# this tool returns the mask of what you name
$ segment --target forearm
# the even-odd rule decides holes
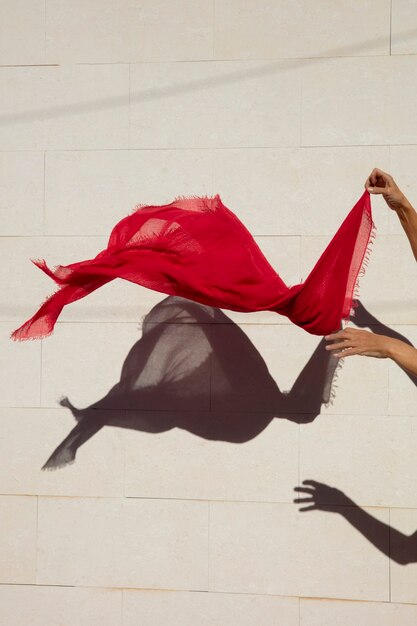
[[[404,205],[399,208],[396,211],[401,224],[409,240],[414,256],[417,262],[417,213],[415,210],[407,200],[405,200]]]
[[[354,507],[340,507],[339,513],[357,530],[377,548],[388,557],[390,557],[389,534],[389,526],[383,522],[375,518],[367,512],[353,503]]]
[[[417,375],[417,349],[400,340],[389,337],[385,337],[386,347],[386,356],[390,358],[402,368],[406,370],[416,377]]]
[[[346,520],[378,549],[388,557],[397,563],[404,565],[416,561],[416,533],[411,536],[407,536],[395,529],[377,519],[361,508],[354,504],[353,507],[340,507],[339,512]]]

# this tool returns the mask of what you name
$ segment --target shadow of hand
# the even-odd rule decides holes
[[[338,513],[380,551],[393,561],[401,565],[417,562],[417,531],[407,535],[375,517],[368,511],[358,505],[338,489],[313,480],[304,480],[302,486],[295,487],[295,491],[306,496],[294,499],[294,503],[304,505],[300,508],[301,512],[316,510]]]
[[[303,512],[313,510],[321,510],[332,511],[332,507],[349,506],[354,505],[353,501],[346,496],[343,492],[338,489],[322,483],[312,480],[304,480],[301,486],[295,487],[294,491],[308,496],[294,499],[294,503],[308,505],[298,509]],[[340,512],[335,510],[332,512]]]

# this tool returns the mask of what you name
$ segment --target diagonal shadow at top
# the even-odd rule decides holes
[[[153,101],[162,98],[172,97],[181,94],[202,91],[212,87],[237,83],[256,77],[269,76],[298,69],[313,60],[318,63],[330,58],[359,57],[354,53],[365,44],[369,48],[375,48],[387,40],[386,35],[358,43],[339,47],[324,52],[319,56],[295,58],[280,58],[261,65],[262,60],[250,59],[213,59],[197,61],[181,61],[175,63],[249,63],[256,64],[256,67],[242,69],[223,73],[217,76],[185,81],[171,85],[145,89],[140,92],[132,92],[128,94],[82,102],[44,107],[19,112],[0,114],[0,125],[22,123],[30,121],[69,116],[101,110],[127,106],[133,102]],[[397,35],[397,40],[406,41],[417,36],[417,27]]]

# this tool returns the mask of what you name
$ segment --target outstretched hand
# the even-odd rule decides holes
[[[322,510],[331,511],[333,507],[352,505],[354,504],[352,500],[347,497],[344,493],[336,488],[330,486],[313,480],[304,480],[302,484],[304,486],[295,487],[293,491],[306,495],[307,497],[294,498],[294,503],[306,505],[299,509],[302,512],[313,510]]]
[[[365,182],[365,187],[370,194],[382,194],[386,202],[390,209],[397,211],[403,208],[409,204],[408,201],[395,182],[391,175],[375,167]]]
[[[325,336],[326,341],[334,342],[326,345],[326,350],[330,351],[337,357],[343,357],[357,355],[380,358],[387,358],[390,338],[382,335],[376,334],[366,330],[347,328],[341,331]]]

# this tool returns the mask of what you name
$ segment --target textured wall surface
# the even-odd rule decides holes
[[[409,626],[417,624],[417,435],[415,382],[390,361],[353,357],[340,369],[334,402],[325,407],[328,366],[321,341],[274,314],[217,314],[117,280],[64,310],[53,336],[41,342],[12,343],[7,336],[53,291],[53,283],[28,261],[44,256],[51,265],[93,257],[104,245],[110,228],[138,203],[163,204],[180,195],[218,194],[251,230],[267,257],[290,285],[305,278],[345,215],[362,193],[364,180],[375,165],[392,173],[413,204],[417,204],[417,5],[415,0],[319,0],[1,0],[0,5],[0,533],[0,624],[18,626],[163,626],[259,626]],[[378,198],[372,200],[377,234],[368,270],[362,282],[357,324],[377,328],[384,324],[417,345],[417,267],[395,214]],[[64,395],[78,407],[97,407],[79,414],[76,462],[48,473],[39,469],[77,423],[68,407],[58,403]],[[304,480],[315,480],[344,492],[325,491],[327,507],[300,513],[293,489]],[[99,402],[121,379],[116,395]]]

